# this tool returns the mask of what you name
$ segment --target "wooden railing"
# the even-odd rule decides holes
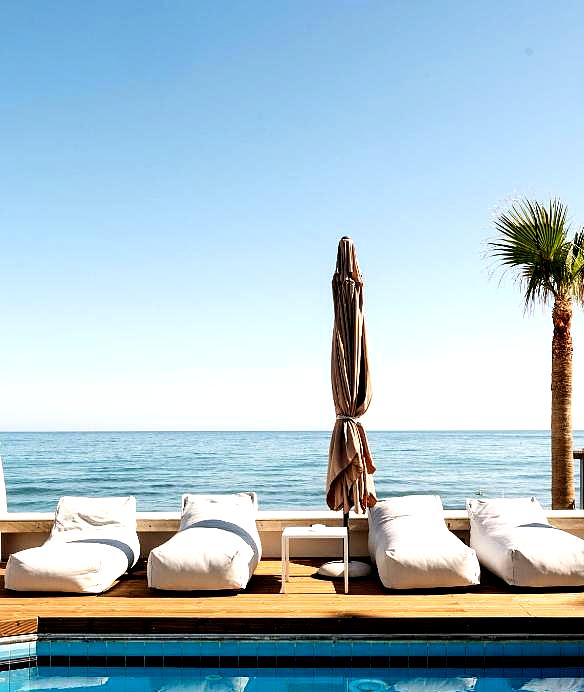
[[[318,511],[260,511],[257,516],[257,524],[265,557],[278,558],[280,554],[280,540],[282,529],[287,526],[308,526],[317,523],[333,526],[342,526],[342,516],[340,512]],[[23,548],[41,544],[46,538],[53,524],[54,513],[9,513],[0,513],[0,533],[2,537],[2,556],[5,560],[9,554]],[[137,527],[144,557],[155,546],[160,544],[178,529],[181,515],[177,512],[137,512]],[[584,537],[584,510],[551,510],[546,513],[554,526]],[[353,556],[367,555],[367,542],[368,530],[367,517],[351,514],[350,522],[351,540],[351,552]],[[337,555],[338,545],[334,541],[328,546],[326,542],[297,542],[295,554],[306,557],[315,557]],[[468,542],[469,524],[466,510],[446,510],[443,515],[448,528]]]

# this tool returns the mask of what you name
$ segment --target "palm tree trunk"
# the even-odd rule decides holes
[[[552,345],[552,372],[551,391],[552,399],[551,422],[552,494],[552,509],[575,509],[575,499],[573,467],[572,390],[572,342],[571,331],[572,305],[570,297],[556,297],[552,314],[554,329]]]

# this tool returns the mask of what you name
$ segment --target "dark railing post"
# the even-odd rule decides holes
[[[350,550],[350,546],[349,525],[349,514],[348,512],[343,514],[343,526],[348,529],[347,530],[347,545],[349,557],[349,562],[351,557]]]
[[[584,509],[584,449],[573,450],[573,458],[579,460],[580,470],[580,477],[579,475],[580,483],[580,509]]]

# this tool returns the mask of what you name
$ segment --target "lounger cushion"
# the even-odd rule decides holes
[[[444,522],[442,504],[439,496],[425,496],[417,495],[393,498],[379,502],[369,510],[369,550],[372,560],[376,564],[381,581],[388,588],[397,589],[455,587],[477,584],[481,575],[476,553],[449,531]]]
[[[99,533],[115,531],[136,532],[136,501],[133,496],[121,497],[78,497],[67,496],[60,498],[56,511],[51,536],[57,536],[67,532],[67,539],[70,540],[74,532],[82,533],[87,536],[91,532]]]
[[[261,544],[255,521],[255,495],[246,493],[229,495],[187,495],[183,497],[183,508],[179,532],[164,544],[152,550],[149,556],[147,568],[148,584],[153,588],[172,590],[213,590],[245,588],[261,557]]]
[[[134,497],[97,498],[77,497],[62,497],[58,504],[53,527],[49,539],[41,546],[20,551],[11,555],[7,564],[5,578],[5,588],[21,591],[53,591],[77,593],[99,593],[110,587],[124,573],[136,563],[140,553],[139,541],[136,531],[136,502]]]
[[[470,542],[482,564],[509,584],[517,586],[544,587],[584,585],[584,540],[550,525],[544,511],[536,498],[519,498],[473,499],[467,501],[471,534]]]

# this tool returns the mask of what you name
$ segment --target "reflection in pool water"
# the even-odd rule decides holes
[[[491,671],[487,670],[469,676],[468,671],[407,669],[366,670],[362,669],[259,669],[135,668],[114,667],[110,668],[49,668],[39,667],[0,672],[0,692],[29,692],[67,690],[97,692],[97,688],[104,692],[520,692],[584,692],[584,669],[560,669]],[[576,677],[575,672],[583,676]]]

